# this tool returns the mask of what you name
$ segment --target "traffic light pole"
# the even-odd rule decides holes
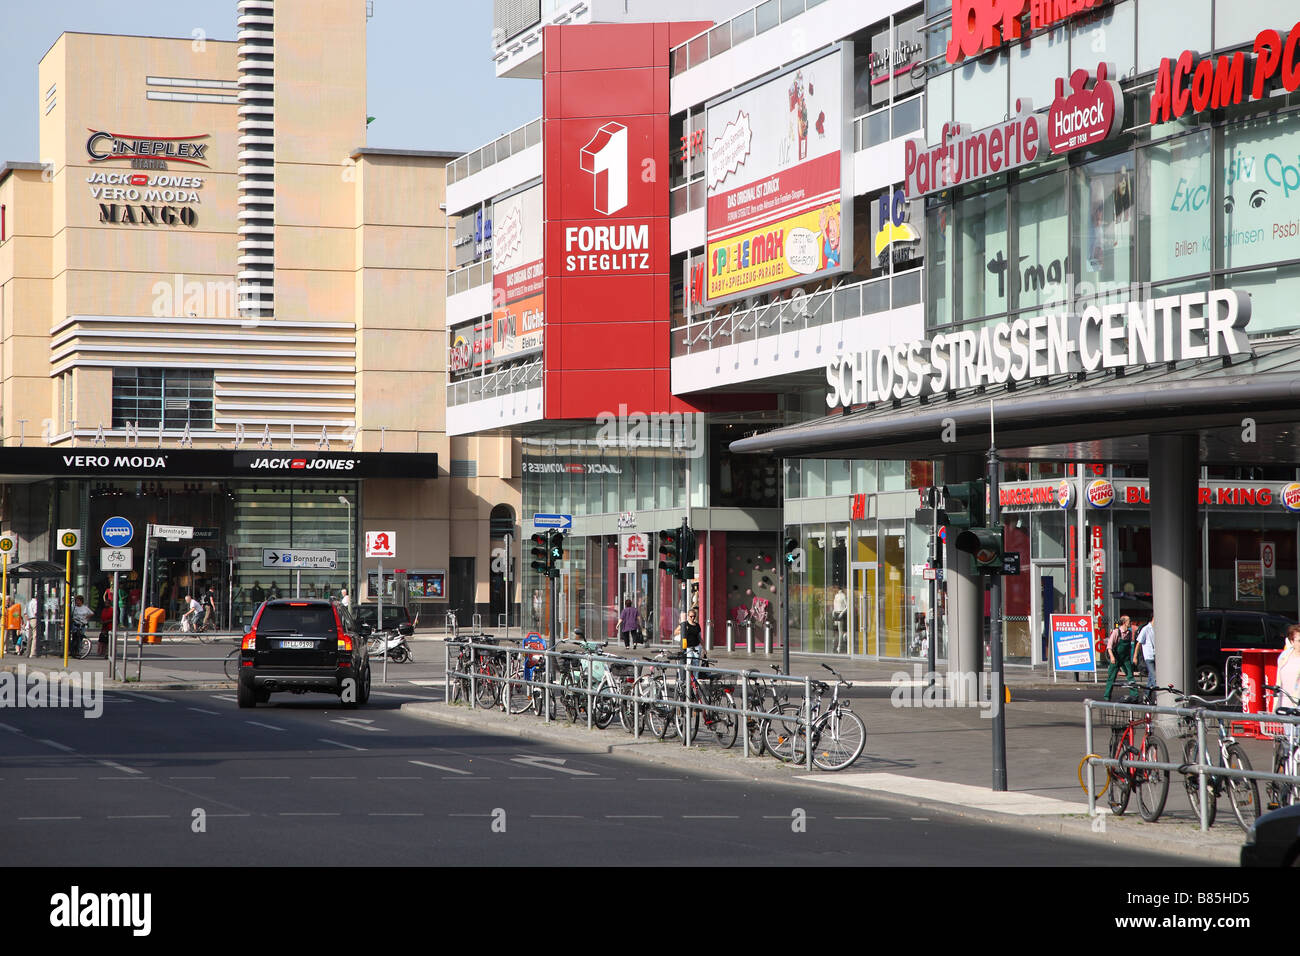
[[[1004,791],[1008,790],[1007,773],[1005,719],[1005,687],[1003,669],[1003,637],[1001,569],[996,569],[988,575],[991,642],[991,667],[994,678],[991,692],[997,695],[995,700],[990,702],[993,707],[993,725],[992,760],[993,764],[992,791]],[[987,513],[989,528],[1000,529],[998,489],[999,461],[995,445],[991,444],[988,453],[988,483],[989,501]]]

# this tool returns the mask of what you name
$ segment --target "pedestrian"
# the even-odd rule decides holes
[[[251,602],[256,606],[260,606],[266,599],[266,595],[259,581],[255,581],[250,593]]]
[[[192,594],[186,594],[183,599],[183,605],[186,609],[181,616],[182,632],[190,632],[196,629],[197,616],[202,609],[200,603],[196,600]]]
[[[701,642],[701,631],[698,621],[698,610],[693,606],[688,614],[682,616],[678,630],[681,640],[681,645],[686,653],[687,663],[698,665],[702,657]]]
[[[1283,692],[1275,695],[1273,705],[1275,710],[1280,707],[1294,708],[1300,706],[1300,625],[1294,624],[1287,629],[1285,645],[1278,659],[1277,670],[1277,684]]]
[[[215,590],[210,585],[206,591],[202,604],[204,612],[202,627],[206,628],[211,624],[215,630],[217,619],[217,606]]]
[[[37,587],[34,585],[31,597],[27,604],[25,616],[26,636],[26,647],[28,656],[35,657],[36,639],[39,622],[39,605]]]
[[[1132,652],[1133,648],[1133,635],[1129,617],[1125,615],[1120,617],[1118,624],[1108,635],[1106,647],[1109,662],[1107,683],[1105,689],[1104,699],[1110,701],[1114,683],[1120,670],[1125,672],[1127,682],[1131,682],[1133,678]]]
[[[21,632],[23,621],[23,608],[21,602],[16,599],[16,595],[11,595],[9,603],[6,610],[5,629],[4,637],[7,642],[12,638],[14,651],[21,653]]]
[[[541,589],[535,589],[533,593],[532,604],[532,618],[534,630],[538,629],[544,606],[544,601]]]
[[[1140,651],[1147,675],[1147,688],[1151,689],[1156,687],[1156,653],[1154,637],[1154,615],[1148,621],[1139,631],[1137,637],[1137,642],[1134,648],[1134,662],[1136,666],[1140,648]]]
[[[341,588],[341,596],[340,603],[345,609],[350,608],[350,597],[347,588]]]
[[[71,616],[74,622],[84,630],[87,624],[93,615],[93,611],[86,603],[83,595],[79,594],[74,597],[74,602],[71,612]]]
[[[273,581],[270,586],[267,598],[269,600],[279,600],[281,596],[277,583]]]
[[[631,598],[626,598],[619,620],[619,633],[625,648],[639,645],[641,622],[638,610],[634,607]]]

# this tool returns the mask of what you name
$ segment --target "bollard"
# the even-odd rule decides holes
[[[754,653],[753,626],[753,619],[747,619],[745,623],[746,629],[746,651],[751,654]]]
[[[705,649],[706,653],[713,651],[713,621],[709,620],[705,625]]]
[[[735,647],[734,638],[734,622],[729,619],[726,623],[726,651],[729,653],[733,652]]]
[[[764,622],[763,652],[766,656],[772,654],[772,625],[770,620]]]

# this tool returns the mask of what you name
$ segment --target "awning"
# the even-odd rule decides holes
[[[1032,386],[976,390],[878,404],[732,441],[732,451],[796,458],[932,459],[951,454],[984,453],[990,445],[990,416],[995,426],[996,445],[1005,460],[1147,461],[1149,435],[1194,434],[1199,438],[1201,462],[1229,464],[1300,463],[1300,336],[1258,342],[1250,357],[1220,358],[1041,380]]]

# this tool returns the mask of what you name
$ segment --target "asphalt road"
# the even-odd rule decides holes
[[[278,697],[254,710],[238,710],[232,691],[109,692],[99,720],[72,709],[0,709],[0,862],[42,865],[490,865],[494,864],[707,865],[1181,865],[1187,861],[1158,854],[1073,842],[969,821],[839,791],[725,779],[419,720],[399,713],[400,702],[441,696],[418,688],[377,691],[370,706],[348,711],[327,696]]]

